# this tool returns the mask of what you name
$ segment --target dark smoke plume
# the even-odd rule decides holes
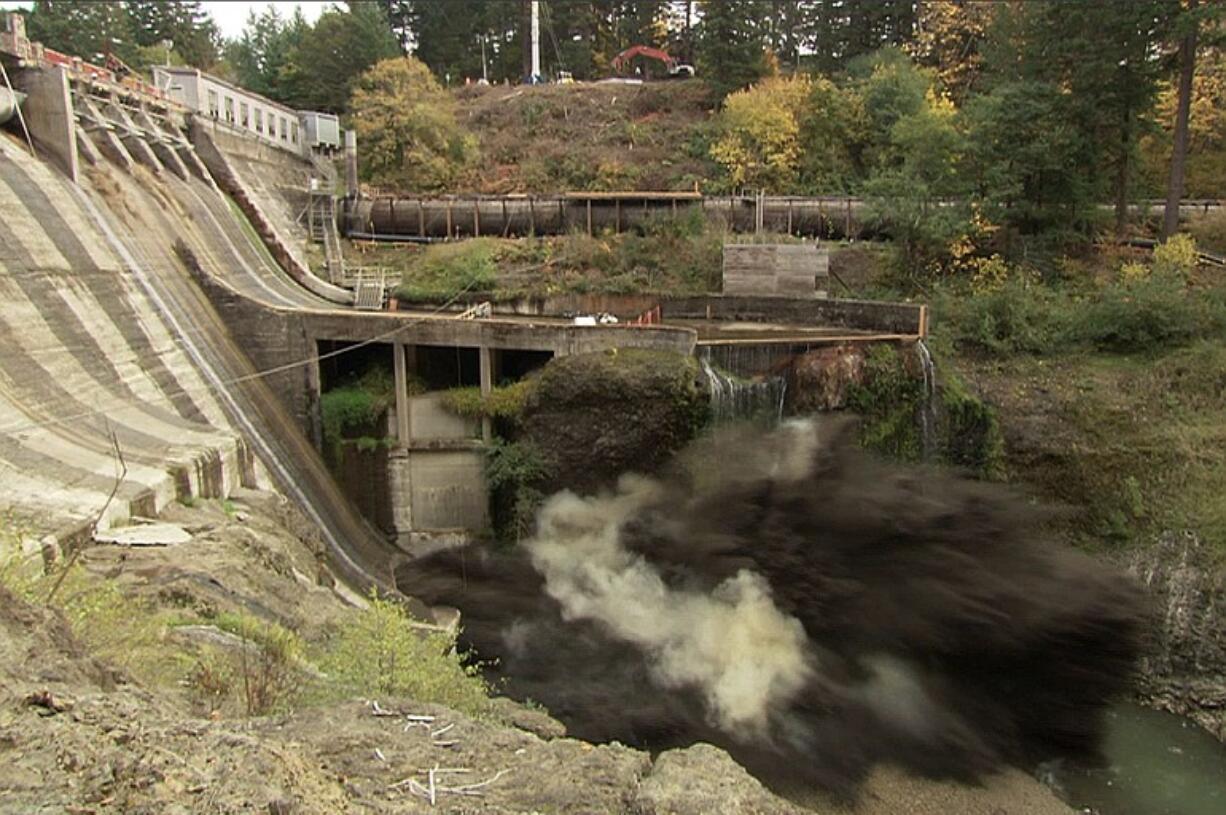
[[[1042,540],[1043,513],[1011,491],[932,470],[886,464],[860,451],[847,423],[792,423],[772,433],[726,432],[693,445],[659,478],[625,477],[613,493],[587,498],[561,492],[544,505],[535,539],[507,554],[473,548],[440,553],[400,568],[399,587],[429,603],[459,606],[464,615],[464,639],[503,681],[508,695],[540,701],[578,737],[664,748],[702,740],[720,744],[764,779],[801,780],[846,794],[876,762],[895,762],[920,773],[971,780],[1006,763],[1028,766],[1051,757],[1095,755],[1106,704],[1126,687],[1138,648],[1140,598],[1129,583],[1099,562]]]

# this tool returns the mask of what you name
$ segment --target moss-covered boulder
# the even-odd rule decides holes
[[[652,472],[700,431],[709,417],[709,401],[694,358],[668,352],[622,349],[614,351],[568,356],[553,360],[542,370],[522,413],[520,438],[531,443],[541,454],[549,474],[544,492],[565,488],[587,494],[613,482],[625,471]]]
[[[853,388],[864,384],[867,366],[867,355],[863,345],[838,345],[820,348],[798,356],[788,369],[787,411],[792,414],[804,414],[846,408]]]

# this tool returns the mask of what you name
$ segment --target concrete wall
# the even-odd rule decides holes
[[[825,289],[825,282],[829,275],[829,249],[810,243],[794,244],[726,244],[723,248],[723,291],[725,295],[748,296],[770,296],[800,298],[813,298],[824,295],[824,291],[819,295],[818,288]]]
[[[444,407],[442,392],[436,392],[409,398],[409,433],[413,444],[417,444],[447,440],[471,440],[479,437],[481,432],[480,423],[475,420],[459,416]]]
[[[822,299],[794,300],[772,297],[729,297],[708,295],[662,300],[661,306],[664,319],[706,319],[757,322],[782,322],[813,326],[839,326],[858,331],[911,336],[927,336],[927,307],[919,304],[895,303],[838,299]]]
[[[626,347],[666,350],[690,356],[696,345],[696,332],[690,329],[660,326],[575,326],[561,323],[502,320],[458,320],[446,315],[403,312],[312,311],[271,308],[244,295],[214,277],[193,268],[196,277],[238,341],[259,369],[273,369],[295,359],[306,359],[317,354],[319,340],[349,341],[382,340],[412,344],[550,351],[557,356]],[[309,437],[318,441],[320,437],[318,411],[319,365],[305,365],[269,375],[266,380]]]
[[[478,532],[488,525],[488,493],[484,477],[484,451],[458,450],[424,452],[410,452],[408,459],[410,474],[413,527],[415,532],[459,530]]]
[[[193,117],[190,127],[191,141],[198,155],[221,188],[231,195],[249,220],[276,261],[287,274],[311,292],[332,302],[348,305],[353,303],[353,293],[321,279],[311,272],[305,256],[306,235],[291,214],[293,203],[277,190],[270,190],[264,185],[261,175],[250,168],[252,153],[260,157],[256,161],[275,162],[271,172],[288,180],[296,175],[303,179],[301,187],[305,198],[311,163],[225,131],[198,117]],[[245,171],[239,168],[246,163]]]
[[[28,95],[22,109],[28,129],[37,149],[46,157],[50,157],[54,164],[75,183],[79,178],[79,160],[77,150],[76,125],[67,71],[61,66],[23,70],[16,78],[16,86]]]

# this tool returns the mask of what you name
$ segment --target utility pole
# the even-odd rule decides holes
[[[482,78],[486,85],[488,83],[488,70],[486,54],[486,45],[487,35],[482,33],[481,38],[482,73]]]
[[[531,0],[531,58],[532,62],[530,83],[536,84],[541,81],[540,53],[540,37],[539,0]]]

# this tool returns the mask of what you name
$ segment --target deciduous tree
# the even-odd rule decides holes
[[[423,63],[411,57],[400,57],[380,61],[357,79],[349,106],[352,124],[362,147],[360,152],[362,176],[375,183],[401,190],[433,191],[445,188],[464,168],[475,153],[475,142],[456,122],[452,100]]]

